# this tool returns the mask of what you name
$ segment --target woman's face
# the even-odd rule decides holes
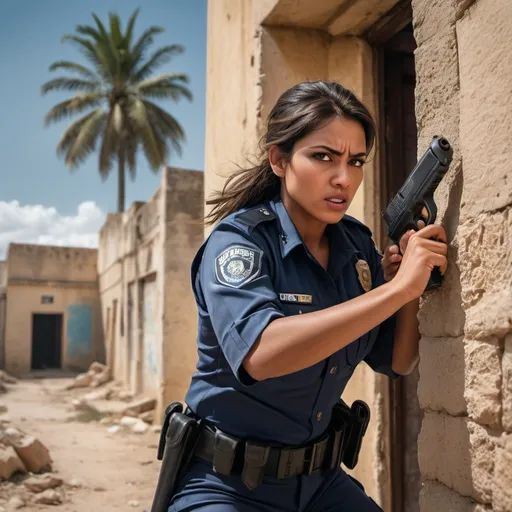
[[[299,215],[304,221],[315,220],[323,224],[331,224],[339,222],[349,207],[363,179],[363,167],[366,157],[366,145],[364,129],[359,122],[348,118],[335,118],[327,124],[306,136],[296,143],[290,160],[281,160],[279,165],[273,166],[274,172],[282,178],[281,197],[290,214]]]

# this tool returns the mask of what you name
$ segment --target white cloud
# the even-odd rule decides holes
[[[92,201],[84,202],[80,204],[76,215],[66,216],[59,214],[56,208],[39,205],[22,205],[17,201],[5,202],[0,200],[0,259],[5,259],[9,242],[93,248],[97,247],[99,231],[105,220],[106,214]]]

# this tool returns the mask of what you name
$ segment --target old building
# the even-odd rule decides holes
[[[126,386],[134,392],[157,398],[156,420],[161,419],[163,409],[169,401],[183,399],[196,363],[196,334],[197,314],[190,284],[190,265],[193,257],[203,240],[203,172],[164,168],[160,187],[149,201],[134,203],[124,214],[109,214],[100,232],[98,266],[100,292],[103,315],[107,364],[112,370],[114,378],[124,382]]]
[[[355,474],[386,511],[483,510],[512,511],[512,318],[511,202],[512,69],[511,48],[512,4],[509,0],[300,0],[209,0],[208,31],[207,119],[205,169],[205,196],[220,188],[235,162],[242,165],[255,151],[265,118],[280,93],[300,80],[335,79],[354,91],[373,112],[378,121],[380,136],[376,151],[365,169],[364,185],[349,212],[369,225],[380,248],[386,243],[381,212],[435,135],[445,135],[455,148],[454,160],[435,197],[439,210],[438,219],[447,229],[450,246],[450,267],[441,290],[428,293],[421,304],[420,327],[422,335],[420,372],[392,383],[361,365],[343,397],[348,401],[362,397],[372,406],[373,418]]]
[[[4,288],[0,280],[0,350],[2,354],[2,366],[14,375],[22,375],[34,370],[59,368],[79,371],[86,369],[93,360],[103,358],[102,325],[97,276],[97,250],[12,243],[8,247],[7,259],[0,268],[0,278],[4,274]]]

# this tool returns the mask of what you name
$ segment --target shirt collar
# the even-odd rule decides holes
[[[305,246],[301,236],[298,232],[281,199],[276,198],[270,202],[271,208],[277,216],[280,224],[280,246],[282,258],[286,258],[291,251],[299,245]],[[352,238],[348,233],[346,228],[341,221],[339,223],[327,226],[327,232],[329,236],[331,245],[331,254],[336,254],[336,265],[341,266],[345,263],[355,254],[360,252],[354,243]]]

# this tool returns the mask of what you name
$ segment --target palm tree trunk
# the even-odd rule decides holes
[[[120,213],[124,212],[125,206],[125,161],[125,157],[123,149],[120,149],[118,153],[118,199],[117,212]]]

